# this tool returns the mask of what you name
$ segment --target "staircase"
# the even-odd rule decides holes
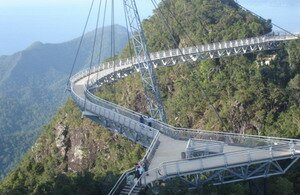
[[[130,192],[132,188],[132,187],[131,185],[127,185],[121,190],[120,195],[128,195],[130,193],[132,195],[138,195],[141,191],[143,188],[140,184],[140,186],[135,186],[131,193]]]

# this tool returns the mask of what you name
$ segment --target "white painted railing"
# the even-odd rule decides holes
[[[114,121],[152,139],[152,142],[146,154],[146,158],[151,159],[154,153],[158,143],[158,131],[175,139],[180,139],[187,140],[191,138],[212,140],[224,142],[225,144],[251,148],[253,149],[237,153],[230,153],[214,156],[215,160],[220,162],[222,166],[236,163],[259,160],[257,157],[260,153],[263,155],[269,154],[268,158],[279,158],[283,156],[299,154],[299,148],[300,144],[299,140],[280,138],[259,136],[245,135],[230,133],[187,129],[174,127],[153,119],[152,128],[140,123],[139,118],[140,114],[97,97],[84,87],[95,85],[98,79],[108,77],[114,70],[122,72],[131,69],[139,69],[136,58],[122,60],[116,61],[114,68],[112,62],[103,63],[99,66],[83,70],[71,77],[70,84],[71,95],[74,100],[81,108],[94,114]],[[216,43],[185,48],[166,51],[151,53],[151,60],[157,61],[180,56],[184,53],[186,55],[191,55],[203,52],[212,51],[216,51],[231,48],[237,48],[251,45],[255,45],[268,42],[275,42],[295,39],[295,37],[287,36],[264,36],[254,38],[232,41]],[[208,159],[202,158],[195,159],[164,163],[158,168],[147,172],[151,175],[154,174],[157,179],[171,174],[182,173],[189,171],[184,169],[186,163],[189,163],[189,166],[195,162],[197,166],[202,165],[201,169],[208,168],[205,164]],[[144,174],[139,181],[145,184],[150,182]],[[282,155],[274,155],[279,149],[283,149]],[[232,155],[239,156],[239,162],[235,162]],[[85,78],[85,83],[78,85],[75,84]],[[94,77],[90,79],[86,79],[89,75]],[[96,74],[105,72],[105,74],[100,74],[95,77]],[[261,148],[263,145],[265,149]]]

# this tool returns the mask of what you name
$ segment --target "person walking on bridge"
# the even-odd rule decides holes
[[[142,165],[140,164],[139,163],[138,169],[139,173],[139,177],[141,177],[145,170],[144,169]]]
[[[149,117],[147,121],[148,122],[148,126],[151,127],[152,127],[153,118]]]
[[[140,123],[144,124],[144,118],[141,114],[139,119]]]

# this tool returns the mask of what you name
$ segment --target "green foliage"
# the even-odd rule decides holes
[[[143,22],[148,42],[152,51],[155,51],[168,48],[173,48],[179,46],[189,46],[195,43],[198,44],[216,42],[226,40],[231,40],[240,38],[251,37],[267,33],[271,30],[270,24],[263,22],[254,16],[238,8],[232,0],[182,0],[174,0],[170,1],[164,1],[168,3],[160,2],[160,9],[156,9],[153,16]],[[168,30],[161,18],[161,13],[163,14],[165,22],[171,27],[171,31],[177,43],[173,42]],[[172,14],[168,11],[171,10]]]
[[[70,73],[71,63],[74,59],[75,49],[78,46],[79,38],[67,42],[58,44],[45,44],[38,42],[25,50],[10,56],[0,56],[0,132],[1,136],[0,151],[0,179],[7,173],[30,147],[36,139],[43,125],[48,122],[57,110],[67,99],[67,93],[65,93],[66,82]],[[85,35],[80,53],[73,73],[77,71],[90,61],[90,54],[93,43],[94,31]],[[121,51],[127,41],[127,32],[125,28],[118,25],[115,26],[116,40],[116,52]],[[103,51],[101,57],[101,61],[110,55],[110,34],[111,27],[104,28]],[[99,63],[99,56],[95,56],[94,64]],[[101,46],[97,44],[97,52]],[[98,37],[101,37],[99,33]]]
[[[300,40],[296,41],[294,41],[289,43],[287,51],[289,54],[289,61],[290,67],[292,71],[292,73],[296,74],[300,74],[300,55],[299,57],[300,49]]]
[[[230,131],[240,133],[255,134],[285,137],[300,137],[299,117],[300,83],[299,69],[300,41],[292,41],[287,46],[283,44],[277,52],[263,52],[258,55],[254,54],[203,61],[196,63],[191,67],[187,65],[178,65],[176,67],[158,68],[157,73],[160,88],[169,123],[176,126],[201,129]],[[166,27],[161,23],[160,11],[155,10],[153,15],[143,23],[150,50],[155,51],[193,45],[192,40],[199,44],[255,36],[265,34],[271,30],[270,21],[266,23],[241,10],[231,0],[197,0],[193,1],[183,0],[167,1],[167,6],[160,2],[160,8],[166,16],[176,43],[173,42]],[[135,101],[143,98],[137,98],[142,94],[135,91],[143,92],[142,86],[136,84],[140,82],[137,73],[133,77],[127,78],[109,86],[109,90],[106,89],[98,93],[99,96],[135,110],[146,113],[145,110],[134,108],[131,106],[143,101]],[[245,185],[233,184],[220,189],[223,194],[246,194],[250,189],[245,189]],[[181,186],[172,188],[172,182],[159,187],[161,193],[180,193]],[[287,195],[292,190],[291,179],[281,178],[274,183],[282,182],[287,184]],[[183,27],[174,20],[168,9],[172,10]],[[223,121],[225,126],[220,121],[211,105],[213,105]],[[125,101],[121,97],[126,97],[127,93],[132,96]],[[122,55],[128,56],[129,47]],[[216,192],[215,187],[210,190]],[[143,102],[145,109],[147,103]],[[271,189],[276,189],[273,184]]]
[[[300,51],[300,43],[296,41],[276,52],[265,52],[259,55],[251,54],[242,56],[203,61],[193,64],[193,67],[186,65],[179,65],[175,67],[161,68],[157,70],[159,83],[169,123],[176,126],[213,130],[227,130],[242,133],[296,137],[300,136],[299,114],[300,78],[298,70]],[[0,193],[9,194],[80,194],[107,193],[109,189],[117,179],[116,175],[130,167],[141,158],[143,152],[142,148],[124,139],[115,136],[88,120],[81,120],[79,111],[71,102],[67,103],[49,125],[45,126],[45,131],[31,152],[24,159],[15,171],[11,172],[0,185]],[[173,0],[164,5],[161,2],[160,7],[167,16],[168,23],[173,27],[172,31],[177,43],[173,42],[164,26],[159,20],[159,10],[154,10],[154,16],[143,22],[150,50],[154,51],[181,46],[192,45],[190,37],[198,44],[260,35],[270,31],[270,25],[239,9],[232,0]],[[136,74],[121,81],[104,86],[97,93],[100,97],[142,113],[147,113],[145,98],[139,75]],[[55,145],[56,140],[54,130],[57,125],[62,124],[67,127],[71,141],[73,135],[79,137],[83,134],[87,139],[83,141],[83,152],[88,160],[81,165],[82,169],[76,173],[67,170],[73,166],[71,162],[60,154],[60,150]],[[250,191],[246,183],[239,183],[218,187],[206,186],[204,190],[205,194],[244,194]],[[157,188],[164,194],[179,194],[186,193],[186,186],[175,180],[169,183],[158,184]],[[271,193],[277,184],[284,185],[283,190],[290,194],[292,190],[291,182],[295,176],[290,176],[286,178],[275,179],[270,189]],[[168,9],[172,9],[186,31],[169,15]],[[101,152],[88,156],[88,151],[92,152],[96,144]],[[266,59],[272,57],[270,64],[260,64],[260,58]],[[224,122],[225,127],[220,121],[211,105],[215,108]],[[129,56],[129,46],[122,52],[122,56]]]
[[[69,100],[65,105],[57,114],[50,123],[44,127],[44,131],[32,149],[23,159],[14,171],[10,172],[6,178],[0,184],[0,194],[107,194],[118,178],[120,173],[130,168],[143,157],[144,151],[141,146],[137,145],[122,137],[114,135],[107,130],[92,122],[88,119],[81,119],[81,114],[77,107]],[[67,155],[63,156],[60,151],[64,147],[57,147],[57,140],[58,138],[57,131],[59,124],[67,127],[67,138],[70,138],[70,143],[66,142]],[[82,142],[82,148],[86,148],[87,156],[83,158],[80,164],[80,168],[76,168],[72,162],[72,151],[78,142]],[[79,132],[84,132],[84,136],[81,138]],[[70,171],[70,169],[75,169],[78,171]],[[74,137],[79,139],[73,139]]]

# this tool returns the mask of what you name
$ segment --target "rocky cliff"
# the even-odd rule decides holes
[[[298,57],[300,53],[300,42],[294,42],[287,45],[283,45],[269,65],[258,66],[256,62],[256,54],[197,62],[191,68],[185,65],[157,69],[159,84],[169,123],[180,127],[197,128],[212,130],[220,130],[254,134],[274,135],[286,137],[300,137],[299,106],[299,73],[300,61]],[[107,193],[121,172],[129,168],[142,157],[143,149],[139,146],[119,136],[113,134],[87,119],[82,119],[79,111],[70,100],[59,112],[50,124],[45,127],[44,132],[33,149],[13,172],[8,175],[0,185],[0,193],[41,194],[98,194]],[[253,36],[265,33],[270,30],[269,23],[260,20],[238,8],[232,0],[173,0],[159,6],[168,14],[168,8],[172,8],[179,17],[181,22],[187,29],[190,37],[200,43]],[[137,111],[146,113],[145,106],[145,99],[139,75],[136,74],[116,83],[105,86],[97,92],[99,96]],[[169,35],[160,20],[158,10],[156,10],[154,16],[144,21],[144,25],[151,50],[158,50],[188,44],[189,40],[186,34],[170,15],[168,22],[176,27],[173,33],[178,39],[176,45],[171,41]],[[274,194],[293,194],[293,181],[299,174],[299,164],[294,173],[288,173],[287,177],[273,178],[269,184],[268,192]],[[216,187],[207,185],[203,190],[203,194],[249,194],[249,187],[247,182],[241,183]],[[182,194],[187,193],[187,186],[179,179],[166,183],[162,182],[148,193],[156,192],[162,194]],[[221,123],[211,105],[215,107],[225,125]],[[128,46],[122,55],[127,56]],[[201,87],[205,91],[206,97],[201,91]],[[194,190],[192,193],[197,194],[202,193]],[[261,55],[273,55],[268,52]]]

